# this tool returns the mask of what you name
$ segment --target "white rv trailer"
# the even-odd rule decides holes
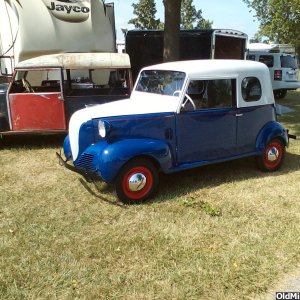
[[[0,0],[0,58],[2,83],[4,77],[9,77],[12,73],[15,66],[21,61],[31,58],[47,54],[52,54],[66,52],[116,52],[116,39],[115,30],[114,7],[113,3],[108,4],[101,0]]]

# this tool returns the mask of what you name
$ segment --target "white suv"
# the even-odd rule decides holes
[[[272,85],[275,98],[279,99],[284,98],[288,90],[295,90],[300,88],[300,83],[298,80],[299,71],[296,57],[294,54],[284,53],[275,53],[264,51],[253,51],[249,50],[247,57],[247,59],[261,62],[267,65],[269,69],[272,82]]]

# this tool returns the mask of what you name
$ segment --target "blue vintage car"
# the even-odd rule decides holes
[[[69,133],[64,142],[65,161],[59,156],[67,167],[89,178],[96,177],[106,182],[115,184],[118,198],[126,204],[139,203],[154,195],[157,189],[160,173],[170,173],[220,162],[252,156],[257,158],[258,166],[265,171],[275,171],[282,165],[289,139],[287,130],[277,121],[273,93],[268,69],[264,64],[252,61],[230,60],[196,60],[167,63],[148,67],[141,70],[130,98],[101,105],[89,106],[74,113],[69,123]],[[67,162],[73,160],[73,165]]]

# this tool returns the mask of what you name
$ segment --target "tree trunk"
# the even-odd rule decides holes
[[[164,39],[164,51],[163,58],[165,62],[171,61],[175,61],[179,59],[179,40],[180,24],[180,20],[181,0],[163,0],[164,5],[165,9],[165,16]]]

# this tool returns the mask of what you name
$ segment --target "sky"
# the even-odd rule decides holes
[[[254,15],[242,0],[194,0],[193,3],[197,10],[202,10],[202,16],[206,19],[213,21],[213,28],[228,29],[233,29],[241,31],[247,34],[249,39],[253,38],[255,34],[258,30],[259,24]],[[138,3],[138,0],[113,0],[115,7],[115,11],[117,34],[117,40],[124,40],[121,28],[133,29],[132,25],[128,24],[129,20],[134,17],[132,3]],[[157,15],[155,16],[163,21],[164,17],[164,8],[161,0],[156,1]]]

